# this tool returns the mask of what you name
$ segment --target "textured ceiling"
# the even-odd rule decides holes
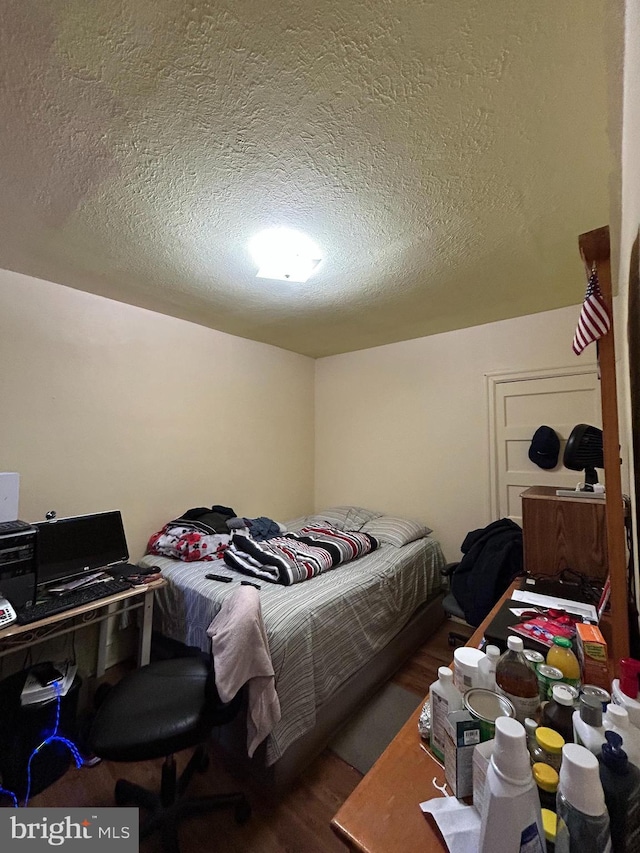
[[[609,179],[613,166],[607,133],[606,0],[541,0],[535,3],[489,0],[217,0],[2,0],[0,7],[0,266],[191,320],[217,329],[314,356],[323,356],[555,308],[580,301],[585,283],[577,252],[577,234],[609,222]],[[253,233],[275,224],[302,228],[322,246],[326,260],[306,285],[260,280],[246,248]]]

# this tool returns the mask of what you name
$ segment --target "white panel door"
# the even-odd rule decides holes
[[[567,439],[576,424],[585,423],[601,427],[600,387],[595,365],[590,365],[583,368],[561,368],[537,372],[488,374],[486,378],[489,421],[492,519],[507,517],[522,524],[522,513],[520,495],[528,487],[538,485],[547,485],[573,489],[583,477],[581,472],[570,471],[561,464]],[[541,469],[527,457],[533,434],[540,425],[552,426],[561,441],[557,467],[550,470]],[[603,482],[603,472],[598,471],[599,477]]]

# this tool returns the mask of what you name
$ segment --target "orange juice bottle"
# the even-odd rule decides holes
[[[578,660],[572,649],[572,642],[567,638],[556,636],[553,640],[553,644],[547,654],[546,661],[547,665],[553,666],[560,670],[563,674],[563,681],[575,687],[580,686],[581,676],[580,665]]]

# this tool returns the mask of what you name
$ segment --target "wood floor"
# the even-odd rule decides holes
[[[228,811],[191,818],[183,823],[180,831],[181,853],[199,853],[206,851],[221,853],[345,853],[346,849],[330,830],[330,820],[360,780],[361,774],[326,749],[302,775],[291,790],[275,805],[254,790],[246,789],[253,811],[251,820],[244,826],[238,826]],[[31,806],[54,807],[70,805],[100,807],[113,806],[113,788],[117,778],[126,778],[153,789],[157,787],[161,761],[131,764],[103,762],[92,768],[73,769],[31,801]],[[395,675],[393,682],[423,697],[436,677],[438,667],[450,663],[453,651],[447,644],[450,629],[470,637],[471,629],[446,620],[440,628]],[[192,795],[201,795],[237,790],[239,786],[224,769],[213,748],[211,764],[205,774],[195,776],[188,790]],[[161,853],[161,844],[157,834],[140,845],[141,853]],[[188,756],[179,755],[179,766],[183,765]]]

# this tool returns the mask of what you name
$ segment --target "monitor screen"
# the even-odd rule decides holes
[[[115,563],[128,561],[128,550],[120,511],[110,511],[91,515],[59,519],[51,521],[39,522],[33,525],[37,530],[36,544],[37,566],[37,584],[41,586]]]

